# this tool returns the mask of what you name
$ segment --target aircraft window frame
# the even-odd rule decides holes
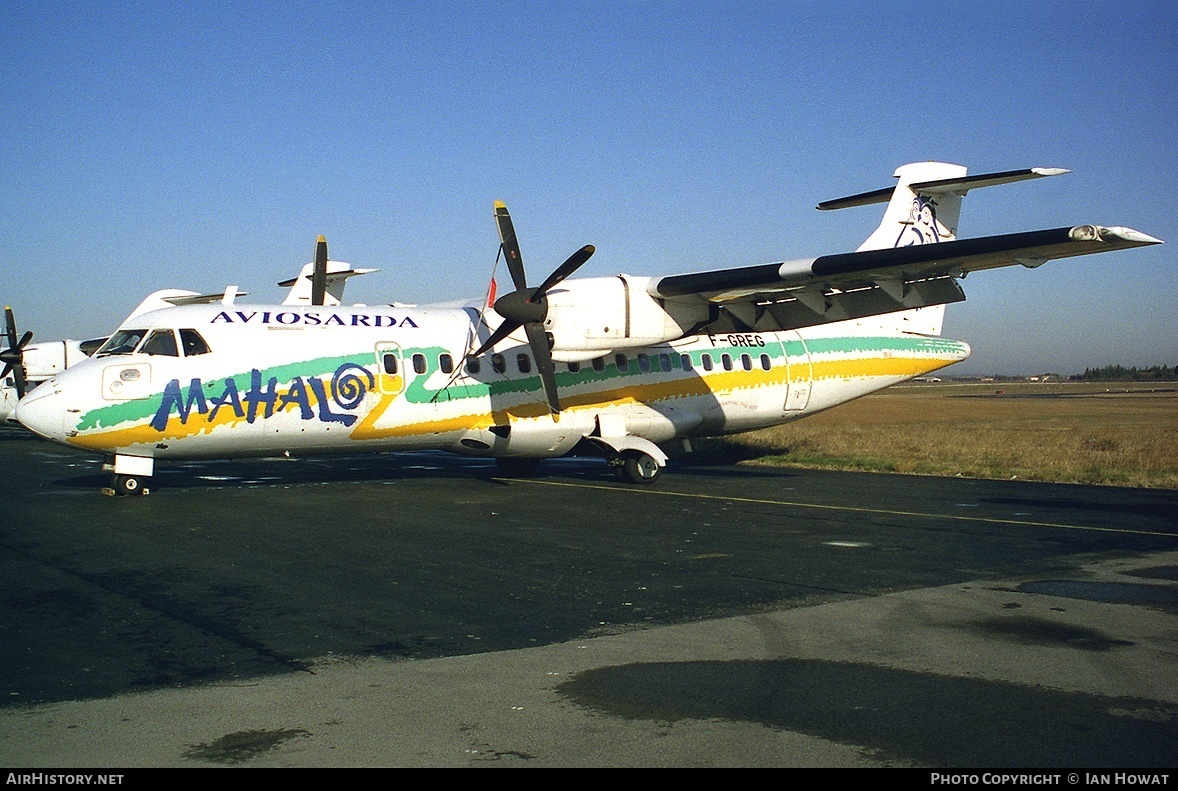
[[[95,354],[96,357],[128,355],[133,354],[135,350],[148,334],[148,329],[117,330]]]
[[[770,371],[772,367],[772,363],[771,359],[768,354],[762,353],[760,356],[760,362],[761,366],[764,371]]]
[[[139,353],[154,356],[180,357],[180,348],[177,342],[176,333],[170,328],[157,328],[151,330],[139,348]]]
[[[449,374],[453,372],[454,368],[453,357],[448,353],[441,353],[439,356],[439,367],[443,374]]]
[[[180,340],[180,346],[185,357],[191,357],[211,353],[211,348],[201,334],[194,328],[181,328],[178,332]]]
[[[516,360],[518,371],[523,374],[527,374],[532,372],[532,362],[530,357],[525,353],[521,353],[517,355]]]
[[[427,361],[425,355],[421,353],[416,353],[412,355],[412,366],[415,373],[419,375],[427,373]]]
[[[491,356],[491,363],[493,371],[496,373],[502,374],[506,372],[506,359],[502,353],[493,353]]]

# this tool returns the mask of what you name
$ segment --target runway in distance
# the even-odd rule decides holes
[[[138,309],[91,357],[53,376],[18,402],[16,419],[42,437],[105,456],[114,478],[108,493],[142,493],[157,460],[438,449],[493,458],[510,474],[528,474],[540,459],[581,453],[601,456],[626,482],[651,483],[662,473],[668,458],[660,443],[752,430],[792,421],[965,359],[969,345],[940,337],[945,305],[965,299],[959,282],[969,272],[1161,243],[1130,228],[1085,225],[957,240],[962,197],[970,190],[1069,172],[1041,168],[972,175],[958,165],[923,161],[898,168],[894,186],[818,204],[822,210],[886,203],[883,221],[856,252],[670,276],[571,277],[595,251],[587,244],[536,286],[527,278],[514,226],[505,205],[495,202],[495,218],[513,292],[462,306],[344,306],[330,294],[326,242],[320,236],[315,262],[303,274],[306,301],[276,305],[238,304],[234,289],[196,304],[160,300],[154,309]]]

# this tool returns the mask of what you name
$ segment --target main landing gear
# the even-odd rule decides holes
[[[637,484],[652,484],[661,476],[663,468],[653,456],[640,450],[631,450],[622,452],[610,462],[619,478],[625,482]]]

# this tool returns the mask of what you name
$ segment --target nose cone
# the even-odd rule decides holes
[[[28,393],[17,404],[13,417],[24,426],[42,437],[57,441],[65,441],[65,423],[66,413],[56,378],[47,381]]]

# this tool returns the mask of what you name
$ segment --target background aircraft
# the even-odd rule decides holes
[[[898,168],[895,186],[819,204],[822,210],[886,203],[883,221],[855,253],[654,278],[633,276],[571,278],[595,251],[591,244],[579,249],[537,286],[529,285],[514,225],[503,203],[494,205],[501,249],[516,290],[496,299],[492,312],[476,307],[344,306],[327,303],[326,244],[320,240],[308,304],[237,305],[233,288],[213,300],[167,301],[132,315],[91,358],[55,376],[20,401],[16,418],[43,437],[105,455],[114,474],[110,492],[140,493],[156,459],[433,449],[497,458],[510,472],[530,471],[538,459],[574,453],[600,454],[627,481],[646,484],[658,478],[668,458],[658,443],[755,429],[787,422],[959,361],[970,354],[967,344],[939,338],[945,305],[965,299],[959,282],[969,272],[1019,264],[1033,269],[1048,260],[1159,243],[1152,237],[1127,228],[1087,225],[957,240],[961,199],[969,190],[1065,173],[1058,169],[1027,169],[970,176],[962,166],[927,161]]]

